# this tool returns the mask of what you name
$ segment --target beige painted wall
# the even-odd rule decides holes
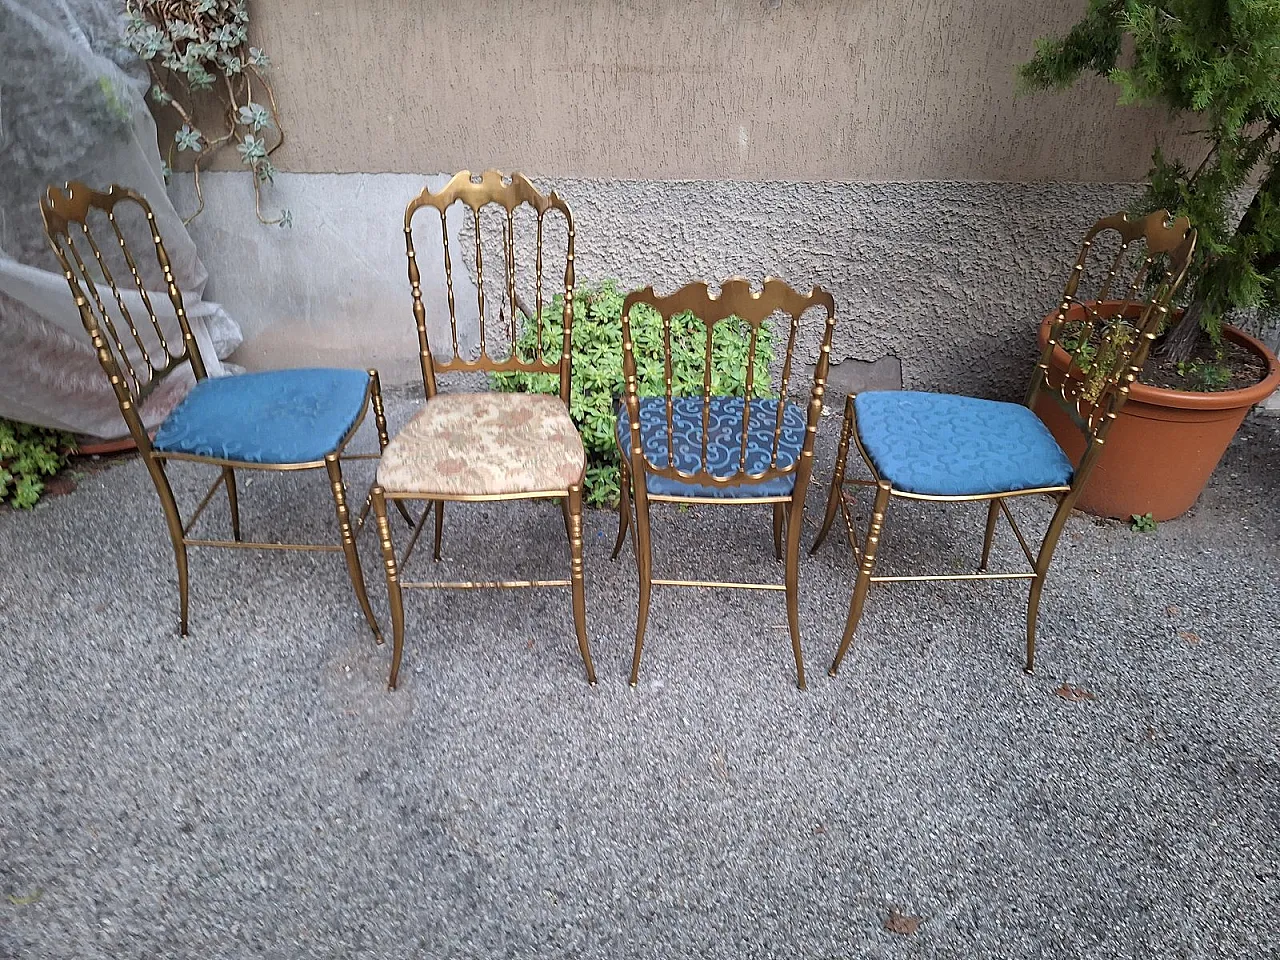
[[[274,79],[289,141],[276,157],[282,170],[306,172],[431,172],[492,166],[542,175],[580,177],[814,180],[1137,181],[1144,177],[1162,114],[1114,105],[1115,92],[1100,80],[1067,93],[1014,98],[1014,66],[1032,52],[1034,37],[1069,26],[1085,8],[1085,0],[361,0],[259,0],[254,5],[257,39],[275,60]]]

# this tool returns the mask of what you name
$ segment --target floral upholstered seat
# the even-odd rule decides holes
[[[377,475],[377,483],[388,491],[448,497],[485,496],[562,491],[581,481],[585,466],[585,451],[579,434],[559,396],[532,394],[484,392],[476,393],[439,394],[429,400],[384,451]]]

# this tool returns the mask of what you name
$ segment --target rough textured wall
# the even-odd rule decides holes
[[[274,80],[289,140],[275,158],[280,169],[304,172],[414,172],[500,167],[539,175],[644,178],[837,180],[1134,181],[1144,177],[1162,113],[1115,106],[1115,90],[1097,79],[1067,93],[1014,98],[1014,67],[1032,52],[1035,37],[1069,26],[1084,10],[1085,0],[946,2],[927,0],[534,0],[519,4],[450,0],[382,0],[318,4],[311,0],[265,0],[254,7],[256,37],[275,59]]]
[[[820,283],[835,293],[839,316],[833,359],[897,359],[905,386],[970,391],[993,397],[1018,397],[1029,373],[1035,323],[1055,305],[1082,234],[1097,217],[1121,208],[1138,190],[1133,185],[923,183],[839,183],[539,179],[540,187],[557,189],[575,211],[579,283],[615,276],[625,284],[670,290],[691,279],[777,275],[800,287]],[[211,275],[207,296],[226,305],[243,323],[247,342],[235,358],[251,367],[329,363],[379,366],[391,381],[417,378],[416,344],[405,270],[402,218],[405,203],[428,179],[397,175],[279,175],[276,196],[296,211],[293,231],[264,229],[253,219],[250,187],[242,174],[212,174],[206,183],[210,206],[191,226]],[[807,330],[799,356],[814,361],[819,328]]]

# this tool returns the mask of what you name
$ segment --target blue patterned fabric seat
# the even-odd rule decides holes
[[[249,463],[287,464],[317,461],[333,451],[350,430],[363,409],[370,378],[364,370],[309,368],[272,371],[201,380],[162,424],[154,440],[155,449],[170,453],[183,453]]]
[[[859,437],[877,472],[897,490],[932,496],[966,496],[1070,485],[1073,474],[1072,464],[1039,418],[1027,406],[957,395],[907,391],[878,391],[859,394],[854,401]]]
[[[732,477],[739,472],[745,402],[739,397],[711,397],[705,470],[718,478]],[[645,486],[650,495],[731,498],[789,495],[794,487],[794,473],[781,477],[720,488],[648,474]],[[673,400],[674,435],[673,440],[674,467],[689,474],[703,470],[702,447],[703,397],[678,397]],[[759,473],[769,468],[772,457],[778,402],[772,399],[751,400],[748,422],[749,429],[745,468],[746,473]],[[666,397],[640,397],[641,444],[651,464],[668,467]],[[803,406],[786,402],[783,411],[783,426],[778,446],[777,468],[784,469],[794,464],[799,457],[807,424]],[[617,434],[621,450],[630,450],[630,419],[624,403],[618,413]]]

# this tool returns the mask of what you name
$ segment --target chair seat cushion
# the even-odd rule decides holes
[[[200,380],[157,430],[154,448],[171,453],[182,453],[247,463],[292,464],[316,461],[335,450],[362,414],[370,379],[367,371],[325,368],[304,368],[241,374]]]
[[[485,496],[562,491],[582,480],[585,467],[585,449],[576,427],[558,396],[535,394],[485,392],[477,393],[440,394],[429,400],[385,449],[377,473],[378,483],[390,492],[448,496]]]
[[[745,404],[741,397],[711,397],[705,471],[718,478],[729,478],[739,473]],[[734,498],[790,495],[796,482],[794,473],[761,481],[748,481],[734,486],[717,487],[649,474],[645,479],[648,494],[663,496]],[[702,472],[703,397],[674,397],[672,414],[674,467],[685,473]],[[779,401],[774,399],[753,399],[749,405],[747,451],[744,465],[746,473],[762,473],[770,467]],[[639,399],[641,441],[648,460],[659,467],[668,466],[666,397],[643,397]],[[789,468],[799,459],[806,428],[804,408],[794,403],[784,403],[776,466],[779,470]],[[623,451],[630,451],[630,419],[624,403],[618,413],[617,428],[618,443]]]
[[[1026,406],[957,395],[907,391],[878,391],[859,394],[855,399],[858,436],[879,474],[897,490],[931,496],[969,496],[1070,485],[1073,474],[1072,464],[1043,423]]]

